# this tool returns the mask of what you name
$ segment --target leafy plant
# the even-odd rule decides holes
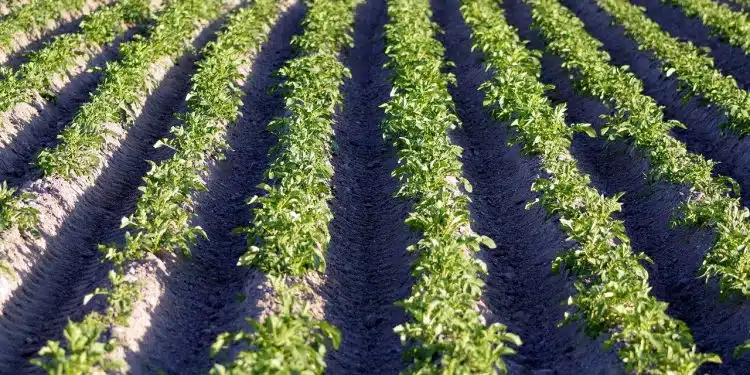
[[[37,209],[32,207],[28,204],[30,200],[34,198],[33,194],[26,192],[17,193],[17,189],[8,187],[7,182],[4,180],[0,186],[0,232],[12,227],[15,227],[22,231],[32,231],[37,226],[39,213]]]
[[[50,341],[39,352],[40,357],[32,359],[31,363],[40,367],[51,375],[92,375],[108,371],[121,370],[125,366],[121,362],[109,360],[106,356],[113,351],[116,345],[113,339],[103,342],[99,341],[106,329],[106,325],[97,314],[90,314],[81,322],[69,322],[63,333],[64,338],[67,345],[63,347],[57,341]]]
[[[631,4],[626,0],[597,0],[598,4],[610,14],[616,22],[624,26],[626,33],[639,43],[639,48],[652,51],[655,57],[662,62],[661,66],[667,77],[675,73],[678,80],[682,83],[681,87],[696,95],[700,95],[719,106],[730,120],[724,124],[725,128],[741,136],[750,135],[750,92],[740,89],[733,77],[724,75],[714,67],[713,59],[703,50],[688,42],[682,42],[661,29],[657,23],[647,18],[642,8]],[[726,27],[739,24],[737,19],[733,20],[725,19]],[[746,33],[736,38],[748,37]]]
[[[750,51],[750,19],[745,13],[733,10],[729,5],[712,0],[667,0],[671,3],[680,7],[688,16],[700,18],[703,23],[731,44],[743,48],[746,52]]]
[[[701,267],[702,276],[707,278],[718,276],[722,295],[738,295],[750,296],[750,252],[746,250],[750,244],[750,238],[745,234],[750,233],[750,211],[741,205],[737,197],[739,188],[735,181],[727,177],[714,175],[712,171],[715,163],[697,154],[690,153],[684,144],[670,134],[670,128],[683,125],[676,121],[665,121],[663,111],[652,98],[644,95],[642,82],[625,67],[615,67],[609,64],[610,57],[606,52],[599,50],[601,43],[586,33],[582,23],[567,9],[554,0],[529,0],[534,6],[534,21],[549,40],[548,48],[563,58],[565,68],[573,71],[579,89],[589,95],[600,98],[613,109],[614,113],[606,118],[607,122],[601,132],[610,139],[622,139],[629,142],[650,161],[650,178],[680,185],[691,186],[691,191],[679,209],[674,224],[710,227],[715,230],[714,242]]]
[[[448,132],[460,125],[447,87],[456,80],[451,74],[443,73],[443,45],[434,37],[439,28],[431,20],[430,3],[425,0],[388,0],[388,13],[392,21],[385,26],[386,54],[391,58],[387,65],[393,73],[393,87],[390,101],[383,105],[386,117],[382,124],[385,138],[393,144],[399,157],[399,164],[393,173],[401,183],[396,196],[415,201],[413,209],[406,221],[411,229],[421,234],[423,238],[407,249],[419,255],[412,272],[416,280],[410,297],[399,303],[411,317],[410,321],[395,328],[403,343],[409,346],[407,354],[413,361],[407,373],[483,374],[507,371],[503,356],[514,354],[512,346],[521,344],[520,338],[498,323],[487,325],[478,307],[484,284],[482,277],[487,271],[484,263],[471,255],[483,246],[494,247],[492,240],[471,231],[468,207],[469,199],[464,192],[471,189],[467,180],[462,177],[461,148],[451,143]]]
[[[321,374],[325,367],[325,354],[329,346],[338,347],[339,332],[327,323],[313,319],[305,307],[293,297],[280,280],[284,277],[294,277],[325,270],[324,254],[330,238],[328,227],[332,215],[326,201],[332,196],[330,179],[333,172],[330,160],[333,134],[332,125],[335,109],[342,101],[341,86],[350,73],[337,56],[352,43],[351,33],[354,21],[354,10],[361,0],[316,0],[308,3],[310,10],[303,21],[304,33],[292,41],[297,50],[297,57],[287,63],[279,73],[285,80],[281,87],[285,97],[287,116],[274,119],[268,128],[278,136],[278,143],[271,151],[272,161],[265,173],[266,183],[259,185],[267,194],[249,199],[247,203],[258,206],[253,210],[253,221],[249,227],[238,229],[248,235],[248,251],[240,257],[238,265],[256,267],[277,280],[273,286],[281,302],[280,310],[260,322],[250,320],[254,332],[225,333],[219,336],[213,354],[227,348],[233,342],[246,342],[250,348],[242,350],[228,367],[217,363],[212,374],[271,373],[294,374],[300,373]]]
[[[313,318],[309,311],[309,306],[300,300],[298,288],[287,286],[283,279],[272,277],[271,281],[279,302],[278,311],[259,322],[252,319],[248,319],[252,332],[240,331],[236,333],[222,333],[211,347],[211,355],[215,356],[234,345],[243,344],[254,349],[241,351],[229,365],[215,364],[209,373],[213,375],[276,374],[293,375],[307,373],[314,374],[323,373],[326,365],[324,355],[328,347],[339,348],[341,340],[341,333],[329,323]]]
[[[18,51],[23,46],[18,44],[15,39],[19,37],[25,37],[31,39],[36,39],[44,31],[54,27],[55,21],[63,15],[69,13],[74,16],[81,15],[87,3],[85,0],[39,0],[35,1],[30,1],[12,10],[8,15],[4,16],[0,25],[0,62],[5,62],[10,54]]]
[[[566,321],[581,320],[587,333],[592,337],[607,334],[606,347],[617,347],[618,354],[629,371],[663,374],[694,372],[704,362],[718,360],[716,356],[696,353],[691,334],[684,323],[665,314],[667,304],[656,300],[650,293],[647,270],[639,263],[648,259],[643,253],[634,253],[622,222],[614,219],[613,214],[620,211],[619,194],[608,199],[592,187],[588,176],[582,173],[570,151],[572,135],[577,131],[596,137],[595,132],[586,124],[566,125],[564,105],[553,106],[544,93],[551,88],[538,80],[541,75],[540,54],[525,47],[514,28],[508,24],[502,12],[493,0],[464,0],[461,10],[472,31],[474,48],[482,52],[486,68],[492,71],[491,78],[480,86],[485,95],[485,103],[498,120],[508,122],[516,135],[512,142],[520,144],[525,153],[540,157],[543,175],[533,183],[531,190],[541,193],[541,197],[527,205],[541,204],[551,216],[559,217],[560,227],[576,245],[557,258],[553,266],[555,271],[569,270],[578,278],[575,284],[578,293],[568,299],[568,304],[576,309],[566,314]],[[569,28],[558,22],[543,31],[551,39],[568,37]],[[546,18],[553,6],[543,2],[534,2],[534,17],[543,12]]]
[[[148,37],[136,36],[133,41],[123,44],[120,48],[121,60],[107,65],[104,74],[104,80],[98,87],[88,103],[83,106],[58,138],[60,143],[53,148],[43,150],[38,157],[36,163],[45,175],[57,175],[67,178],[90,175],[100,164],[101,154],[107,144],[105,135],[114,131],[106,127],[113,124],[125,129],[134,121],[139,108],[143,105],[145,98],[155,87],[158,82],[156,78],[150,76],[149,70],[164,59],[174,60],[191,47],[191,41],[206,23],[219,16],[222,5],[222,0],[177,0],[161,14],[155,17],[157,22],[150,30]]]
[[[86,17],[82,22],[78,33],[63,34],[54,38],[51,42],[38,51],[31,52],[28,56],[28,61],[15,71],[8,70],[2,73],[3,78],[0,82],[0,111],[9,111],[15,104],[31,101],[36,95],[45,96],[54,95],[56,79],[62,77],[79,64],[79,60],[92,57],[101,50],[101,46],[114,42],[115,38],[129,28],[146,20],[161,2],[154,2],[146,0],[123,0],[95,11]]]

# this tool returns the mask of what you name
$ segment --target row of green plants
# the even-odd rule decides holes
[[[43,48],[28,55],[28,61],[15,70],[7,67],[0,68],[0,112],[10,111],[15,104],[31,102],[35,97],[52,98],[55,93],[55,81],[75,68],[82,59],[87,60],[96,54],[103,46],[114,42],[115,38],[134,26],[144,22],[160,7],[161,3],[148,0],[121,0],[113,5],[100,8],[85,17],[80,26],[80,32],[60,35]]]
[[[87,0],[35,0],[23,5],[12,10],[12,12],[0,19],[0,63],[4,62],[8,59],[8,55],[18,51],[22,46],[15,42],[15,38],[25,38],[36,39],[33,37],[45,31],[65,14],[80,15],[84,8],[87,4]]]
[[[222,0],[179,0],[162,14],[156,16],[156,26],[151,29],[147,38],[136,35],[133,41],[123,44],[120,48],[121,60],[107,65],[103,82],[99,85],[89,101],[79,110],[71,122],[58,137],[59,144],[53,148],[44,149],[37,158],[36,164],[45,176],[55,175],[70,179],[76,176],[90,176],[101,163],[102,152],[107,144],[107,132],[113,132],[106,127],[114,125],[125,129],[134,122],[137,110],[143,104],[144,98],[156,87],[157,81],[149,75],[149,70],[161,61],[177,59],[191,48],[192,40],[209,21],[217,18],[222,7]]]
[[[740,11],[734,11],[729,5],[713,0],[669,0],[670,3],[677,5],[690,17],[697,17],[701,19],[703,23],[731,44],[743,48],[746,52],[750,52],[750,19],[747,14]]]
[[[238,345],[242,349],[230,360],[219,360],[212,369],[211,374],[247,374],[266,373],[289,374],[322,374],[325,369],[325,354],[330,347],[339,348],[340,332],[330,324],[315,317],[311,312],[307,297],[310,291],[302,280],[307,275],[325,270],[325,251],[330,239],[328,227],[333,216],[327,203],[331,196],[333,129],[334,113],[343,100],[340,88],[350,72],[339,59],[339,54],[354,42],[351,36],[356,8],[361,0],[314,0],[308,2],[308,13],[303,21],[304,33],[292,40],[298,55],[279,70],[284,81],[280,88],[284,95],[286,116],[275,118],[268,127],[278,137],[278,142],[270,152],[272,161],[265,172],[265,182],[258,186],[265,194],[249,198],[248,203],[253,207],[253,219],[249,227],[237,229],[247,235],[248,251],[239,258],[238,265],[254,267],[269,277],[277,305],[273,312],[260,320],[248,319],[251,330],[220,334],[212,348],[212,355],[217,356]]]
[[[684,126],[675,120],[666,121],[662,110],[653,99],[643,94],[644,89],[641,81],[625,67],[617,67],[610,64],[610,56],[600,49],[603,44],[586,33],[582,22],[556,0],[526,0],[533,5],[533,16],[535,24],[546,37],[550,51],[562,57],[564,67],[572,71],[580,89],[587,94],[601,99],[615,111],[606,117],[606,123],[601,133],[611,140],[620,139],[630,143],[646,157],[650,164],[650,175],[652,179],[690,187],[690,192],[680,206],[674,219],[675,224],[709,228],[715,231],[714,241],[699,271],[707,279],[718,275],[722,296],[739,295],[750,296],[750,253],[746,250],[750,245],[750,221],[750,211],[740,205],[738,183],[730,178],[712,174],[715,163],[699,155],[688,152],[686,146],[671,135],[670,129]]]
[[[398,155],[399,163],[393,174],[401,183],[395,195],[413,202],[412,210],[406,220],[408,226],[422,238],[407,249],[418,255],[412,270],[415,281],[410,296],[399,303],[410,316],[409,320],[394,329],[408,349],[406,353],[412,362],[406,373],[431,374],[487,374],[508,371],[503,357],[515,353],[514,346],[521,345],[521,339],[499,323],[487,324],[479,306],[484,290],[483,276],[487,273],[486,265],[474,255],[483,247],[495,248],[492,239],[473,232],[468,208],[470,184],[462,175],[461,148],[450,141],[449,132],[460,125],[448,87],[456,81],[452,74],[444,72],[448,65],[444,61],[444,46],[435,38],[440,29],[432,20],[429,0],[388,0],[388,13],[391,20],[385,27],[386,51],[389,61],[386,66],[393,72],[391,98],[383,107],[386,115],[382,127],[386,140],[392,143]]]
[[[202,162],[211,155],[220,157],[220,151],[225,145],[222,129],[237,119],[242,95],[240,85],[247,75],[246,71],[257,50],[266,39],[281,10],[281,5],[273,0],[258,0],[252,5],[242,8],[230,17],[228,23],[214,42],[210,42],[201,53],[206,57],[198,63],[198,70],[192,79],[193,86],[188,98],[188,111],[182,119],[183,125],[172,128],[173,137],[159,142],[175,149],[175,154],[168,160],[156,165],[144,179],[143,196],[138,202],[136,212],[146,216],[166,215],[165,210],[178,210],[190,216],[191,201],[179,198],[173,201],[166,197],[154,197],[156,185],[166,187],[164,181],[171,180],[183,184],[169,191],[186,198],[201,188],[199,173],[205,170]],[[156,253],[174,247],[181,247],[174,240],[160,241],[154,237],[161,229],[166,233],[176,226],[189,225],[188,220],[178,222],[166,220],[161,228],[145,229],[135,226],[134,234],[127,232],[125,247],[100,245],[112,267],[108,274],[110,286],[98,288],[84,299],[84,305],[96,296],[105,296],[108,307],[104,314],[90,313],[80,322],[69,322],[63,333],[63,342],[49,341],[32,362],[46,370],[50,374],[62,375],[91,374],[101,371],[121,371],[125,365],[108,357],[119,345],[115,339],[107,338],[109,327],[116,324],[123,325],[127,323],[139,294],[137,283],[126,278],[125,269],[134,261],[141,260],[149,253]],[[180,233],[171,233],[172,238],[180,237]],[[132,217],[124,223],[139,221]],[[170,8],[165,12],[181,13]],[[176,0],[174,7],[182,6]],[[149,240],[140,240],[143,235]]]
[[[544,91],[553,88],[540,82],[541,66],[539,53],[525,48],[515,29],[507,23],[502,11],[494,0],[464,0],[461,11],[472,31],[473,47],[484,55],[484,65],[493,75],[479,87],[485,93],[485,102],[496,119],[508,123],[516,136],[512,142],[520,144],[524,153],[540,158],[543,177],[537,179],[530,188],[542,195],[526,207],[539,203],[552,216],[558,218],[561,228],[576,245],[556,258],[553,269],[558,273],[565,269],[576,276],[575,287],[579,293],[568,298],[568,304],[576,310],[565,314],[565,322],[581,320],[587,334],[594,338],[603,334],[608,336],[604,343],[607,348],[615,348],[629,373],[680,374],[694,373],[704,362],[721,362],[716,355],[697,353],[690,331],[684,323],[667,315],[667,304],[650,295],[648,272],[640,263],[648,260],[644,253],[634,253],[622,222],[613,218],[621,209],[620,194],[608,199],[591,186],[589,177],[581,172],[570,150],[572,137],[577,131],[596,136],[595,131],[587,124],[566,125],[564,104],[552,106]],[[540,14],[547,15],[551,8],[539,4]]]
[[[205,58],[199,62],[196,74],[191,78],[192,88],[187,97],[187,112],[180,116],[181,124],[170,129],[170,136],[157,142],[155,147],[167,147],[175,152],[171,157],[159,163],[154,163],[144,179],[134,212],[122,220],[122,227],[128,229],[125,244],[117,248],[123,251],[127,259],[140,259],[144,253],[159,253],[165,251],[180,251],[187,256],[198,240],[206,235],[202,228],[193,223],[195,193],[207,190],[203,177],[211,158],[224,159],[223,151],[229,147],[225,139],[227,127],[236,121],[239,116],[243,93],[241,85],[247,78],[252,60],[262,44],[267,40],[269,31],[281,12],[280,4],[275,0],[256,0],[251,7],[243,8],[231,17],[225,30],[216,41],[210,42],[204,49]]]
[[[680,85],[680,89],[699,96],[719,107],[728,118],[722,127],[740,136],[750,135],[750,92],[741,89],[734,78],[723,74],[715,68],[714,61],[706,51],[689,42],[683,42],[661,29],[659,25],[646,16],[642,7],[631,4],[626,0],[596,0],[599,5],[612,16],[613,20],[624,27],[626,33],[638,43],[640,48],[652,51],[661,64],[661,68],[667,77],[675,73]]]

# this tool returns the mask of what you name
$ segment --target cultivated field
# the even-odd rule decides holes
[[[86,0],[0,0],[0,373],[5,374],[518,374],[746,374],[750,372],[750,59],[750,0]]]

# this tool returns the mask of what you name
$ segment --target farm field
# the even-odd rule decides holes
[[[750,374],[750,18],[749,0],[0,0],[0,374],[621,374]]]

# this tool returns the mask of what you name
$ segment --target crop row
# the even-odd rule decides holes
[[[723,125],[727,129],[741,136],[750,134],[750,93],[739,88],[735,78],[723,74],[714,67],[714,61],[706,52],[689,42],[682,42],[661,29],[657,23],[649,19],[644,13],[643,9],[631,4],[626,0],[596,0],[599,5],[610,14],[617,23],[624,26],[626,33],[639,43],[640,48],[652,51],[658,60],[662,62],[662,68],[667,77],[676,74],[681,86],[715,104],[724,112],[728,119]]]
[[[88,59],[101,50],[102,46],[111,43],[127,29],[148,19],[158,7],[157,3],[149,0],[122,0],[110,6],[106,6],[93,12],[82,21],[79,32],[61,35],[38,51],[28,54],[28,61],[16,70],[4,69],[0,82],[0,112],[10,111],[15,104],[30,102],[38,96],[45,97],[53,96],[55,91],[60,89],[56,83],[58,78],[80,64],[79,61]]]
[[[555,0],[529,0],[534,6],[533,14],[535,22],[549,42],[548,48],[563,58],[565,67],[573,72],[580,83],[579,87],[587,94],[601,99],[616,111],[608,119],[601,132],[611,139],[622,139],[630,143],[647,157],[651,166],[650,177],[679,185],[687,185],[692,188],[690,193],[679,209],[678,223],[710,227],[716,231],[714,242],[700,269],[705,277],[719,276],[722,294],[739,293],[750,297],[750,252],[746,251],[750,243],[746,234],[750,232],[750,211],[739,204],[737,183],[728,177],[714,176],[712,172],[715,163],[699,155],[688,152],[685,145],[670,135],[670,128],[684,126],[676,121],[665,121],[663,111],[652,98],[644,95],[642,82],[625,67],[615,67],[610,64],[610,57],[606,52],[599,50],[601,43],[586,33],[582,22]]]
[[[269,30],[279,16],[281,9],[275,0],[258,0],[250,7],[244,8],[230,18],[225,31],[221,33],[216,41],[208,44],[202,53],[207,57],[198,63],[198,70],[192,78],[193,87],[188,95],[186,114],[181,116],[181,125],[170,129],[171,137],[160,140],[155,146],[170,148],[175,152],[170,158],[153,166],[144,178],[144,182],[140,189],[142,194],[137,201],[135,211],[122,221],[122,227],[128,229],[125,244],[119,249],[131,254],[130,258],[139,258],[139,254],[178,250],[188,255],[192,247],[201,236],[206,237],[201,227],[193,225],[194,208],[193,197],[196,192],[208,190],[202,178],[205,173],[210,158],[223,158],[222,151],[228,147],[225,137],[227,127],[238,118],[243,94],[241,85],[250,72],[250,64],[259,48],[267,39]]]
[[[750,19],[747,14],[740,11],[734,11],[729,5],[712,0],[670,0],[668,1],[679,6],[688,16],[700,18],[704,24],[719,34],[731,44],[743,48],[747,53],[750,52]]]
[[[217,17],[221,2],[217,0],[211,0],[203,2],[196,0],[181,0],[164,14],[156,16],[157,24],[147,38],[136,36],[134,41],[123,44],[120,48],[122,61],[108,65],[103,83],[99,85],[89,101],[80,110],[58,138],[59,144],[53,148],[43,150],[37,158],[36,164],[46,176],[57,175],[66,178],[90,175],[100,164],[101,153],[107,145],[107,137],[114,133],[119,133],[135,120],[134,113],[142,104],[143,100],[155,87],[155,80],[146,78],[151,68],[162,61],[176,59],[190,47],[191,41],[200,29],[203,23]]]
[[[265,172],[264,195],[251,197],[247,202],[255,206],[251,226],[241,229],[247,236],[248,251],[240,257],[238,265],[256,267],[269,277],[278,303],[277,309],[261,321],[248,318],[253,330],[221,334],[212,347],[212,354],[216,355],[237,344],[246,344],[229,364],[215,364],[211,374],[280,373],[284,374],[305,373],[316,374],[324,372],[327,347],[340,345],[340,333],[334,326],[313,316],[304,297],[306,291],[297,280],[310,273],[323,272],[325,268],[324,253],[330,239],[328,228],[332,215],[327,201],[331,198],[333,115],[343,99],[340,88],[350,72],[339,59],[339,54],[351,43],[355,9],[360,0],[316,0],[309,3],[309,10],[303,22],[305,32],[292,41],[297,50],[297,56],[280,69],[287,115],[273,120],[268,128],[278,136],[278,143],[271,151],[272,161]]]
[[[54,95],[55,91],[61,89],[60,77],[75,69],[92,56],[105,44],[110,43],[127,28],[146,20],[159,5],[143,0],[124,0],[113,5],[101,8],[88,15],[82,23],[78,33],[61,35],[40,50],[29,54],[28,61],[15,70],[8,68],[0,68],[0,111],[4,114],[0,137],[0,144],[9,142],[13,132],[19,131],[7,119],[15,105],[29,102]],[[0,191],[0,232],[14,226],[22,231],[31,231],[38,225],[38,211],[27,204],[33,195],[26,193],[16,193],[16,189],[10,188],[4,183]]]
[[[33,40],[37,39],[41,34],[64,18],[73,18],[88,12],[86,0],[38,0],[30,2],[12,10],[12,12],[0,20],[0,63],[6,62],[11,54],[16,52]]]
[[[408,249],[418,255],[412,268],[415,279],[411,296],[399,303],[410,316],[411,320],[395,328],[412,360],[409,373],[484,374],[507,370],[502,357],[514,353],[512,346],[521,345],[521,340],[499,323],[487,324],[479,307],[484,287],[482,276],[487,272],[486,265],[473,255],[483,246],[494,247],[493,241],[472,231],[468,208],[469,199],[465,192],[471,190],[470,184],[462,175],[461,148],[451,143],[449,132],[460,125],[448,87],[455,82],[455,76],[444,72],[444,47],[435,37],[438,27],[431,19],[430,3],[426,0],[388,0],[388,11],[391,21],[385,28],[386,53],[390,59],[386,66],[393,71],[391,98],[384,106],[386,117],[382,124],[386,139],[393,144],[400,161],[393,173],[401,183],[396,195],[414,202],[413,209],[405,221],[422,238]]]
[[[537,179],[531,189],[542,194],[540,198],[529,204],[540,203],[550,215],[559,217],[560,227],[577,246],[561,255],[555,261],[555,270],[567,269],[577,276],[576,287],[579,293],[569,298],[568,303],[578,308],[574,314],[566,313],[566,320],[582,319],[589,335],[609,334],[605,345],[618,348],[618,353],[628,371],[659,373],[692,373],[704,362],[718,360],[715,356],[697,353],[687,325],[666,315],[667,304],[651,296],[647,270],[639,262],[649,259],[642,253],[634,253],[622,222],[611,217],[622,208],[617,195],[612,198],[603,197],[590,183],[589,177],[582,173],[570,152],[571,138],[575,132],[596,133],[586,124],[565,125],[565,105],[553,106],[544,94],[548,87],[540,82],[541,68],[538,53],[526,49],[515,30],[509,25],[493,0],[464,0],[461,10],[471,29],[475,48],[483,53],[486,67],[492,71],[492,78],[480,86],[486,96],[485,102],[498,120],[508,122],[517,135],[515,139],[527,154],[540,157],[545,177]],[[550,8],[539,5],[544,11]]]
[[[175,0],[157,19],[157,23],[151,29],[148,38],[140,38],[121,46],[123,59],[106,67],[104,80],[92,97],[92,101],[86,104],[75,119],[88,118],[88,123],[104,127],[107,120],[107,131],[114,131],[116,127],[124,127],[133,120],[131,116],[138,110],[150,90],[161,80],[162,76],[151,72],[152,69],[164,70],[190,48],[190,42],[209,21],[218,17],[223,6],[221,0]],[[138,294],[136,283],[126,278],[124,271],[128,261],[141,258],[143,254],[136,254],[113,247],[100,245],[105,257],[113,266],[108,275],[110,286],[98,288],[84,299],[84,304],[97,295],[103,295],[107,297],[108,308],[104,316],[96,312],[87,315],[82,322],[70,322],[64,331],[65,345],[52,341],[42,348],[33,363],[54,374],[78,374],[123,367],[122,363],[111,361],[106,355],[118,346],[113,338],[103,343],[98,341],[111,324],[124,324],[131,313],[133,304]],[[103,112],[102,103],[106,103],[111,114]]]

